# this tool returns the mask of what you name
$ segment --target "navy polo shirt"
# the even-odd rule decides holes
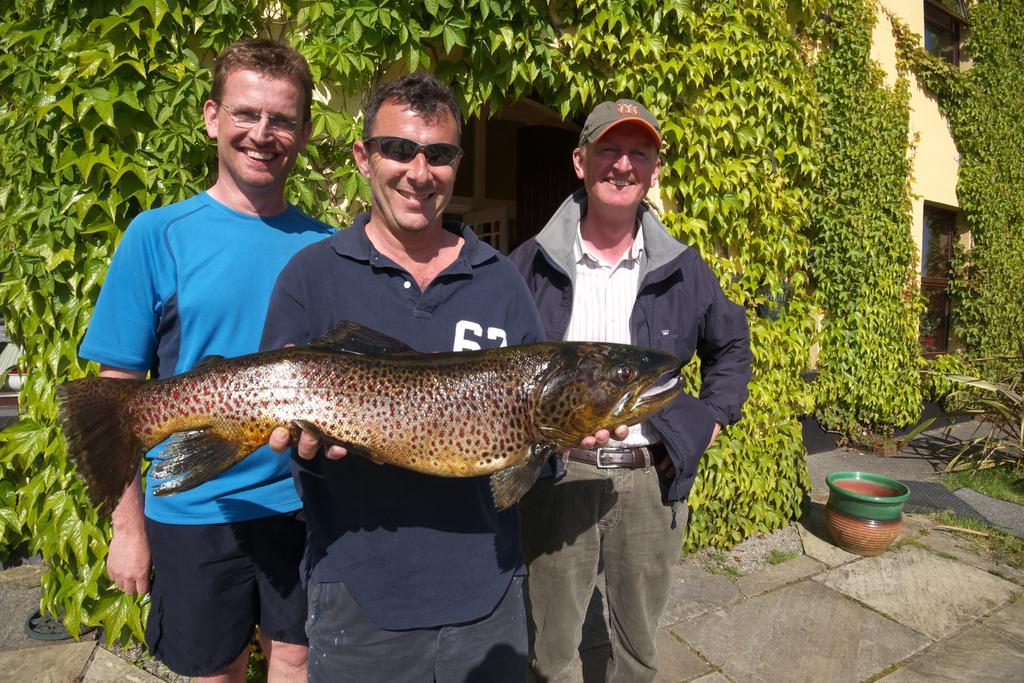
[[[306,511],[309,533],[305,563],[307,576],[317,582],[344,582],[369,619],[380,628],[398,630],[467,622],[488,615],[498,603],[521,564],[517,509],[495,511],[487,477],[465,478],[436,477],[388,465],[378,465],[355,455],[333,462],[319,454],[312,462],[293,457],[293,467]],[[482,349],[542,341],[543,333],[538,314],[522,278],[506,258],[480,241],[465,224],[445,223],[445,228],[465,239],[459,257],[422,291],[409,273],[375,249],[364,232],[369,215],[364,213],[346,230],[298,252],[280,274],[271,297],[261,347],[265,349],[304,344],[325,334],[341,320],[355,321],[397,339],[422,353]]]

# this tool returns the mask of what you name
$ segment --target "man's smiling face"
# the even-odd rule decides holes
[[[449,164],[434,166],[428,164],[424,153],[420,150],[408,163],[390,159],[382,155],[377,144],[357,141],[354,146],[353,154],[361,172],[369,179],[372,193],[371,221],[380,221],[393,234],[399,237],[404,233],[417,232],[439,226],[452,195],[460,156]],[[366,131],[364,137],[395,136],[425,144],[441,142],[458,145],[459,133],[454,117],[443,109],[436,118],[425,119],[402,103],[388,100],[378,109],[372,131]]]
[[[635,210],[652,186],[656,184],[660,163],[657,144],[649,130],[639,123],[628,122],[615,125],[598,140],[574,151],[573,156],[574,167],[579,178],[583,180],[591,205],[609,209]]]
[[[271,193],[283,196],[284,183],[297,155],[304,149],[310,133],[310,123],[302,121],[304,97],[301,88],[290,79],[266,75],[257,71],[241,69],[231,72],[225,80],[219,103],[209,99],[203,109],[208,135],[217,140],[219,173],[217,184],[232,195],[237,193],[248,197]],[[231,113],[260,117],[258,122],[250,128],[238,127]],[[295,130],[290,132],[270,125],[271,116],[279,121],[287,120],[298,122]]]

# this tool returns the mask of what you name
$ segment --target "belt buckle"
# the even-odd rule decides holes
[[[602,456],[606,451],[611,449],[600,448],[595,449],[596,459],[596,466],[600,469],[607,469],[616,468],[620,466],[616,464],[608,464],[602,463]]]

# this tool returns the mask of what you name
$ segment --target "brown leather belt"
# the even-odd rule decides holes
[[[648,468],[655,464],[655,457],[650,446],[624,448],[620,447],[610,448],[584,449],[572,447],[568,448],[568,456],[570,460],[590,464],[600,468],[625,468],[629,469]]]

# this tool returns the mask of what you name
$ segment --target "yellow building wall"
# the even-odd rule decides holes
[[[911,159],[912,191],[913,236],[920,258],[923,238],[923,208],[926,201],[954,209],[959,209],[956,188],[959,166],[959,156],[947,124],[934,97],[921,88],[913,74],[909,74],[910,88],[909,154]],[[901,20],[920,36],[924,34],[924,0],[879,0],[873,37],[872,56],[885,71],[887,85],[892,88],[897,80],[895,41],[887,11]]]

